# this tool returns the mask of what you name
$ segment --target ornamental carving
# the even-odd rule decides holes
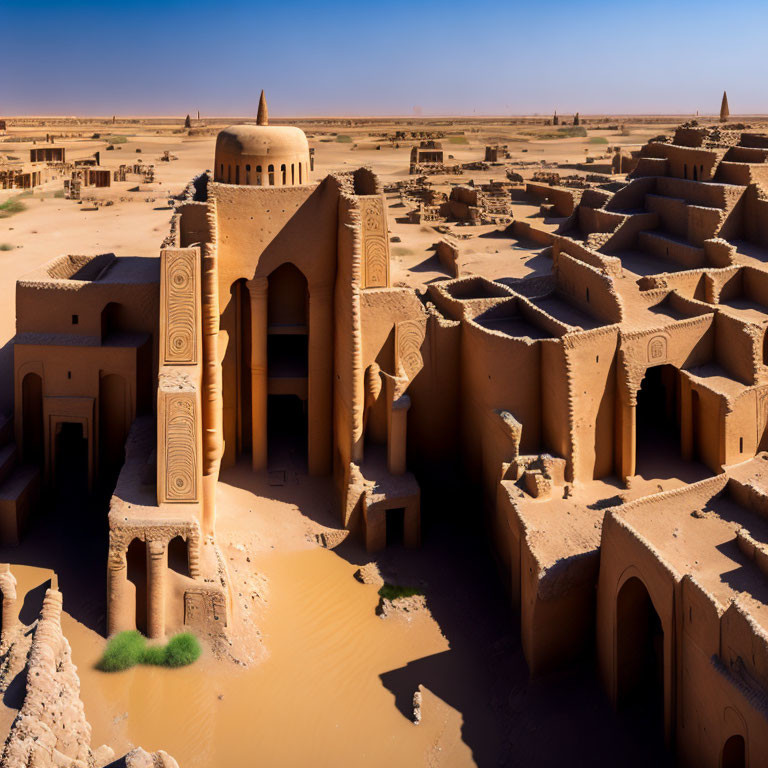
[[[363,288],[380,287],[387,287],[389,276],[389,262],[388,233],[383,198],[379,196],[359,197],[361,221],[363,256]]]
[[[195,364],[197,360],[197,325],[196,310],[197,304],[196,289],[196,251],[191,250],[183,251],[166,251],[164,280],[165,288],[165,362],[169,364]]]
[[[166,499],[170,502],[192,502],[197,500],[196,434],[195,402],[193,393],[166,394],[165,448]]]

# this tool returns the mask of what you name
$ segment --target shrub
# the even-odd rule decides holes
[[[121,671],[134,666],[142,660],[145,650],[146,639],[137,631],[126,631],[116,635],[109,640],[98,666],[102,671],[110,672]]]
[[[111,672],[126,670],[138,664],[169,667],[180,667],[190,664],[200,657],[201,647],[196,637],[187,631],[173,636],[166,645],[147,645],[146,638],[137,631],[125,631],[116,635],[109,640],[103,655],[96,667],[102,671]]]
[[[379,596],[385,599],[392,600],[400,598],[423,594],[423,591],[417,588],[385,583],[378,591]]]
[[[589,144],[595,145],[599,144],[601,145],[608,144],[608,140],[604,137],[591,137],[589,140]]]
[[[153,646],[146,646],[142,655],[141,660],[142,664],[158,666],[162,666],[165,664],[166,656],[166,647],[162,645],[155,645]]]
[[[108,143],[113,144],[119,144],[126,143],[128,140],[126,136],[120,135],[111,135],[105,139]]]
[[[450,144],[465,145],[469,143],[465,135],[457,135],[455,136],[448,136],[448,140]]]
[[[165,648],[165,666],[174,667],[184,666],[192,663],[199,658],[201,651],[200,645],[196,637],[188,632],[178,634],[171,639]]]
[[[341,134],[337,134],[336,137],[336,141],[340,143],[351,143],[352,141],[352,137],[348,135]]]
[[[13,249],[12,245],[8,243],[0,243],[0,251],[9,251]]]
[[[18,197],[13,197],[0,204],[0,218],[5,218],[22,211],[26,209],[26,205],[19,200]]]

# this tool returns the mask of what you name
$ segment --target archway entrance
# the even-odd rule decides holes
[[[59,422],[56,427],[54,464],[55,468],[54,481],[55,492],[62,498],[83,497],[87,495],[89,490],[88,443],[87,437],[84,433],[84,425],[80,422]]]
[[[721,768],[743,768],[746,764],[745,741],[742,735],[732,735],[725,743],[722,754],[721,764]]]
[[[307,460],[307,400],[308,396],[309,298],[306,277],[292,264],[286,262],[268,276],[267,347],[268,388],[267,409],[267,430],[269,465],[273,466],[288,461],[305,469]]]
[[[664,739],[664,634],[661,621],[644,584],[639,578],[633,577],[626,581],[620,590],[617,599],[617,708],[628,716],[631,722],[644,731],[660,740]]]
[[[680,441],[680,420],[679,371],[671,365],[666,364],[647,369],[637,396],[636,423],[637,445],[637,474],[652,477],[661,477],[668,468],[669,462],[681,462]]]

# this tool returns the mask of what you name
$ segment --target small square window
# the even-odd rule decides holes
[[[77,325],[79,322],[79,315],[77,314],[73,314],[72,317],[72,323],[73,325]]]

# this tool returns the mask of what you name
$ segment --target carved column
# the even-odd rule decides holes
[[[407,427],[407,415],[410,405],[410,398],[405,394],[390,403],[390,408],[388,428],[387,459],[388,469],[391,475],[403,475],[406,471],[406,449]]]
[[[252,467],[254,471],[266,470],[268,454],[267,441],[267,410],[268,376],[267,341],[268,305],[268,282],[266,278],[255,278],[246,282],[250,298],[251,320],[251,399],[252,455]]]
[[[308,469],[310,475],[321,475],[330,474],[332,470],[332,418],[333,404],[332,395],[333,347],[333,295],[330,285],[310,286],[309,308],[308,395]]]
[[[147,614],[148,634],[149,638],[162,638],[165,634],[165,586],[167,567],[167,543],[159,540],[152,540],[147,543],[147,582],[148,604]]]
[[[636,474],[636,402],[627,403],[622,401],[620,405],[620,454],[621,458],[620,467],[620,476],[625,482]]]
[[[121,548],[110,547],[108,562],[107,585],[107,634],[112,635],[123,630],[133,628],[129,626],[128,615],[132,605],[127,599],[127,571],[126,550]]]

